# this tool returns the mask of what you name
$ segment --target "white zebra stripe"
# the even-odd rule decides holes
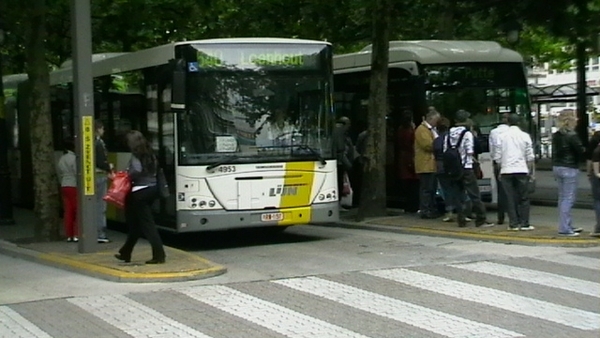
[[[380,316],[411,325],[446,337],[461,338],[521,337],[524,335],[485,324],[473,321],[396,299],[335,282],[325,280],[315,277],[306,277],[272,281],[274,283],[314,295]]]
[[[228,313],[244,319],[291,338],[326,337],[347,337],[366,338],[365,336],[306,315],[243,293],[225,286],[214,285],[216,286],[202,286],[178,290],[180,292],[196,300]]]
[[[600,329],[600,314],[555,304],[489,288],[452,280],[423,273],[400,268],[387,270],[369,271],[364,273],[398,282],[425,290],[505,310],[541,319],[584,330],[593,330]]]
[[[0,337],[3,338],[53,338],[31,322],[30,322],[15,311],[5,306],[0,306]]]
[[[579,267],[596,270],[600,270],[600,259],[593,258],[584,256],[580,256],[571,254],[558,254],[554,255],[551,255],[535,257],[531,257],[534,259],[555,263],[571,266]]]
[[[69,302],[76,305],[128,334],[134,337],[179,337],[202,338],[211,338],[211,337],[182,324],[146,306],[136,302],[122,295],[108,295],[106,296],[94,296],[68,299]]]
[[[489,262],[476,262],[465,264],[455,264],[449,266],[465,270],[477,272],[510,279],[556,288],[581,294],[600,298],[600,283],[592,282],[564,276],[550,273],[505,265]]]

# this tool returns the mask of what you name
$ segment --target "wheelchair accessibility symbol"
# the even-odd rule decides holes
[[[198,62],[189,62],[188,65],[188,72],[199,72],[199,66]]]

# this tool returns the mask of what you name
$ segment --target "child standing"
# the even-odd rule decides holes
[[[61,186],[61,193],[63,201],[65,234],[68,242],[78,242],[78,233],[76,224],[77,218],[77,180],[76,157],[74,151],[74,142],[71,140],[66,140],[64,147],[65,148],[64,153],[58,161],[57,170]]]

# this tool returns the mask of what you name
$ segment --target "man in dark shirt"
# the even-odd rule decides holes
[[[108,176],[112,171],[112,165],[108,161],[108,154],[104,142],[102,138],[104,134],[104,123],[100,120],[96,120],[95,123],[96,138],[95,143],[95,161],[96,165],[95,180],[95,191],[97,206],[97,214],[96,218],[97,226],[97,239],[98,243],[106,243],[110,242],[106,235],[106,203],[103,199],[107,192]]]
[[[349,152],[347,148],[350,146],[347,141],[347,134],[351,124],[350,119],[346,117],[341,117],[337,122],[332,137],[332,150],[337,162],[337,172],[338,194],[340,201],[343,194],[344,175],[348,174],[352,168],[352,160],[348,157]]]

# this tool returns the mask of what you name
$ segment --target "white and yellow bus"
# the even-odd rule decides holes
[[[433,106],[452,122],[456,110],[463,109],[468,110],[479,131],[479,140],[484,152],[478,156],[484,176],[479,182],[483,202],[496,203],[497,197],[488,143],[489,132],[499,123],[502,113],[511,112],[522,116],[523,128],[532,134],[536,132],[532,121],[525,66],[521,55],[492,41],[456,41],[424,40],[420,41],[391,41],[389,51],[389,79],[388,148],[388,199],[392,205],[406,198],[419,198],[415,196],[403,196],[400,189],[392,184],[397,183],[395,161],[395,133],[398,127],[398,119],[403,110],[412,110],[417,125],[427,112],[429,106]],[[371,45],[358,52],[334,56],[335,104],[338,115],[347,115],[353,119],[353,126],[366,125],[366,107],[369,91],[371,56]],[[355,135],[362,130],[354,130]]]
[[[291,225],[329,223],[339,221],[336,167],[331,148],[331,137],[335,121],[332,99],[332,49],[329,43],[309,40],[268,38],[231,38],[178,42],[132,53],[95,55],[93,62],[95,117],[105,124],[105,142],[109,151],[109,160],[117,170],[125,170],[129,156],[123,137],[131,129],[141,130],[153,144],[170,185],[171,197],[156,203],[157,222],[163,229],[175,232],[190,232],[248,227],[277,227],[281,229]],[[19,171],[15,176],[16,201],[30,206],[33,201],[29,136],[26,106],[22,97],[27,94],[27,81],[22,79],[18,86],[14,124],[14,147],[13,166]],[[75,136],[72,103],[72,72],[70,63],[66,63],[62,68],[51,73],[53,132],[54,143],[58,151],[64,139]],[[123,221],[123,211],[109,206],[108,219]]]

